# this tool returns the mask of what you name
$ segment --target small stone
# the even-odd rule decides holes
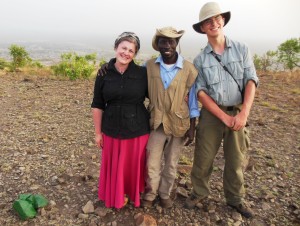
[[[108,209],[102,208],[96,208],[94,212],[95,212],[95,214],[101,217],[105,217],[106,216],[108,211],[106,210]]]
[[[196,205],[197,208],[202,209],[203,209],[203,204],[200,202],[199,201]]]
[[[236,221],[242,221],[242,217],[241,214],[235,211],[232,213],[232,219]]]
[[[83,213],[87,214],[88,213],[94,213],[94,206],[92,201],[88,201],[84,207],[82,207],[82,209]]]
[[[162,212],[162,207],[161,206],[157,206],[156,209],[158,212],[159,213],[161,214]]]
[[[187,198],[188,196],[188,191],[182,187],[177,187],[176,192],[178,194],[182,196]]]
[[[87,214],[80,213],[78,216],[78,218],[83,219],[88,219],[89,217],[89,215]]]
[[[262,204],[262,209],[265,211],[271,209],[271,207],[268,203],[264,202]]]
[[[147,215],[142,215],[137,218],[136,221],[136,226],[157,226],[157,222],[156,222],[155,218],[152,217],[152,216],[145,214]]]

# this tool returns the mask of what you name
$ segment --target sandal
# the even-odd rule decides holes
[[[127,205],[125,204],[127,204],[129,200],[127,196],[124,196],[124,202],[123,207]]]

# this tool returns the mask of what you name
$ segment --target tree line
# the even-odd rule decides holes
[[[276,51],[268,51],[264,54],[262,56],[258,56],[256,53],[253,57],[254,63],[257,70],[261,70],[265,72],[268,71],[291,70],[291,71],[295,69],[300,67],[300,38],[293,38],[286,41],[279,45]]]
[[[255,54],[253,57],[254,63],[257,70],[268,71],[293,70],[300,67],[299,60],[300,62],[300,38],[292,38],[279,45],[276,51],[268,51],[261,56]],[[58,64],[50,66],[51,69],[55,75],[60,76],[67,77],[73,80],[80,78],[88,78],[102,65],[107,61],[102,58],[97,64],[96,53],[80,56],[76,53],[63,53],[61,56],[61,60]],[[38,61],[35,61],[30,58],[29,54],[24,47],[13,44],[9,48],[9,53],[12,60],[9,62],[1,58],[0,59],[0,70],[8,70],[14,72],[23,67],[41,68],[46,67]],[[136,64],[142,64],[140,60],[136,59]]]

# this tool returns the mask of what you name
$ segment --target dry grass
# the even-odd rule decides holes
[[[8,76],[16,78],[20,78],[26,80],[35,81],[39,80],[48,79],[62,81],[70,81],[69,77],[63,76],[55,75],[53,71],[50,66],[46,66],[42,68],[34,67],[27,67],[19,68],[14,72],[10,72],[8,68],[4,69],[5,70],[0,70],[0,76]],[[96,76],[97,72],[97,70],[95,70],[89,79],[94,80]],[[82,79],[77,79],[80,80]]]
[[[296,89],[292,89],[291,92],[294,94],[300,94],[300,88],[294,88]]]
[[[300,80],[300,70],[298,69],[293,71],[289,71],[271,72],[267,72],[257,71],[258,75],[261,76],[270,76],[274,79],[279,80],[281,80],[288,83],[291,82],[299,82]]]

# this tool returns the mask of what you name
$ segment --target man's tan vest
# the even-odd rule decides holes
[[[160,74],[160,64],[154,62],[157,59],[152,59],[147,62],[148,89],[150,102],[149,106],[149,110],[151,115],[150,122],[150,129],[157,129],[162,122],[164,131],[167,135],[172,135],[176,137],[183,137],[186,132],[190,127],[189,110],[188,103],[185,99],[189,91],[195,80],[198,73],[193,64],[187,61],[183,60],[183,69],[179,69],[176,75],[167,89],[164,88],[162,80]]]

